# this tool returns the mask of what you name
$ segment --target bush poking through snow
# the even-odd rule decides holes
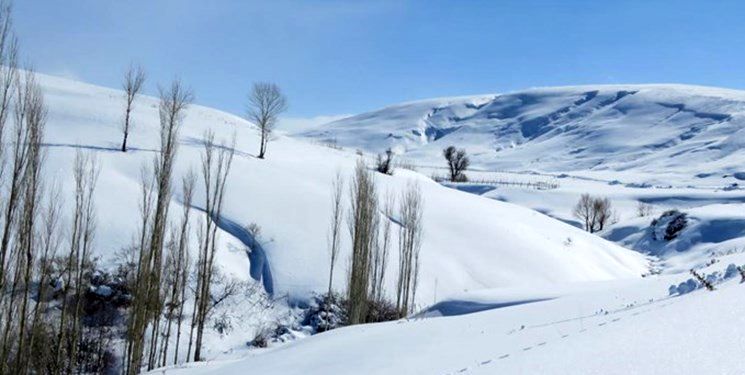
[[[707,274],[701,274],[692,269],[690,272],[694,277],[687,280],[677,285],[671,285],[668,290],[670,295],[681,295],[689,293],[705,286],[710,291],[714,290],[715,285],[724,281],[732,278],[740,274],[745,282],[745,270],[743,267],[733,264],[729,264],[723,274],[717,271]]]
[[[259,331],[259,332],[256,336],[249,344],[251,346],[257,348],[265,348],[267,347],[269,342],[270,330],[266,329],[263,329]]]
[[[367,313],[367,322],[372,323],[390,321],[397,320],[404,316],[401,313],[392,302],[384,299],[379,299],[371,302]]]
[[[651,216],[653,212],[653,206],[649,204],[639,201],[636,208],[636,213],[638,217],[644,217]]]
[[[696,270],[691,269],[690,272],[698,281],[700,284],[704,286],[708,290],[713,292],[714,288],[712,280],[716,280],[716,276],[712,278],[708,277],[704,277],[695,271]]]
[[[302,324],[311,327],[314,333],[319,333],[345,326],[349,324],[347,316],[348,306],[348,301],[342,296],[333,292],[331,295],[326,294],[315,296],[312,300],[303,320]],[[400,319],[402,316],[394,303],[381,297],[380,299],[370,300],[366,312],[365,323],[373,323],[389,321]]]
[[[688,224],[687,214],[676,210],[670,210],[665,212],[658,218],[653,220],[651,224],[652,230],[652,240],[658,240],[663,239],[667,241],[671,241],[676,238],[680,233]]]
[[[314,297],[306,314],[302,324],[311,326],[314,332],[318,333],[323,332],[343,326],[347,324],[347,318],[346,303],[341,295],[335,293],[324,295]]]
[[[394,155],[392,149],[388,148],[384,154],[378,154],[376,160],[376,168],[377,172],[382,173],[388,175],[393,175],[394,164],[393,159]]]
[[[213,329],[221,335],[227,335],[232,331],[233,327],[232,322],[230,316],[226,312],[222,312],[222,313],[218,315],[212,319],[213,325]]]

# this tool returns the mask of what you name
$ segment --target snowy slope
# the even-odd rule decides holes
[[[427,100],[402,104],[336,121],[301,134],[316,139],[332,139],[341,145],[378,153],[390,147],[419,163],[441,164],[441,150],[449,144],[468,149],[475,167],[496,170],[579,171],[628,171],[655,173],[675,173],[690,177],[729,174],[733,182],[732,174],[745,171],[741,161],[745,158],[745,92],[725,89],[680,85],[598,85],[533,89],[505,94]]]
[[[469,314],[419,319],[345,328],[328,332],[281,347],[259,352],[239,360],[188,365],[184,368],[159,370],[158,373],[191,375],[213,373],[229,375],[251,372],[270,374],[553,374],[742,374],[742,352],[745,348],[745,299],[741,298],[745,286],[733,278],[718,284],[714,293],[702,289],[680,296],[668,296],[667,286],[682,280],[682,276],[665,276],[632,281],[555,285],[546,291],[515,289],[486,291],[472,295],[463,294],[458,302],[469,301],[498,304],[512,302],[516,305]],[[741,264],[745,259],[740,253],[700,272],[721,272],[729,261]],[[525,301],[536,297],[549,298],[536,302]]]
[[[357,157],[352,151],[337,150],[282,136],[269,145],[268,160],[258,160],[253,156],[258,142],[254,127],[238,117],[195,105],[189,109],[181,134],[175,176],[198,167],[203,131],[212,127],[221,139],[237,134],[237,151],[227,190],[224,228],[236,236],[224,235],[217,263],[229,273],[248,279],[250,267],[256,268],[251,276],[264,277],[266,288],[278,295],[289,293],[293,297],[306,297],[308,292],[325,290],[328,270],[326,238],[330,209],[331,181],[337,170],[349,176]],[[436,285],[440,293],[515,285],[541,285],[549,283],[637,277],[646,271],[647,261],[643,256],[531,210],[442,187],[422,175],[400,169],[394,177],[376,175],[381,191],[396,194],[414,179],[420,183],[424,197],[424,236],[419,296],[421,306],[433,300]],[[130,153],[118,152],[123,101],[121,92],[42,75],[41,80],[50,109],[46,141],[49,154],[46,174],[70,190],[70,170],[75,151],[79,149],[96,153],[102,167],[96,196],[99,220],[96,247],[105,264],[132,241],[138,221],[139,178],[141,166],[149,162],[157,146],[157,102],[152,98],[142,98],[136,102]],[[263,251],[265,257],[250,265],[246,252],[244,226],[254,222],[262,228],[261,249],[254,247],[252,257]],[[345,238],[336,281],[336,288],[342,288],[348,251]],[[172,212],[179,212],[178,197],[174,197]],[[194,204],[201,206],[202,192],[198,190]],[[389,275],[397,261],[393,250]]]

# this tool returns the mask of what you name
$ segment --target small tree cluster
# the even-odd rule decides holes
[[[396,294],[396,307],[402,316],[413,312],[418,281],[419,267],[419,255],[422,237],[422,221],[423,203],[418,185],[410,185],[403,195],[399,207],[399,218],[400,222],[399,233],[399,269]]]
[[[393,175],[394,163],[393,159],[394,155],[392,149],[388,148],[384,154],[378,154],[376,160],[376,168],[377,172],[389,175]]]
[[[365,322],[370,294],[372,271],[372,260],[374,249],[377,239],[379,222],[377,188],[373,177],[367,170],[361,159],[357,164],[350,191],[350,208],[348,225],[350,237],[352,242],[352,255],[350,261],[347,295],[348,305],[348,318],[350,324],[357,324]]]
[[[583,194],[573,209],[573,215],[582,221],[586,231],[593,233],[603,230],[609,222],[613,219],[614,213],[609,199],[602,197],[593,197],[588,194]]]
[[[396,212],[396,201],[393,195],[387,194],[381,204],[378,198],[377,188],[373,176],[359,160],[351,183],[348,227],[352,245],[345,304],[347,323],[354,324],[392,319],[409,314],[413,309],[418,281],[419,263],[419,252],[421,247],[422,227],[422,205],[421,192],[417,184],[412,184],[402,195]],[[396,303],[386,300],[384,287],[388,263],[389,251],[392,245],[392,223],[394,215],[398,216],[399,263],[396,284]],[[338,248],[338,238],[333,234],[338,232],[340,212],[340,180],[338,176],[335,184],[330,236],[329,241],[332,251],[328,299],[333,295],[332,288],[333,266]]]
[[[469,168],[470,161],[466,153],[465,149],[457,149],[453,146],[449,146],[443,150],[443,155],[447,162],[449,173],[449,178],[451,182],[463,182],[467,181],[467,177],[464,172]]]

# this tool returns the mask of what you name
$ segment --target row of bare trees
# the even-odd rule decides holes
[[[251,121],[259,128],[259,149],[258,158],[265,158],[267,147],[278,121],[280,114],[286,111],[288,107],[287,100],[277,84],[265,82],[254,83],[248,98],[247,119]],[[132,125],[132,115],[135,100],[142,90],[146,79],[146,72],[141,66],[132,64],[125,72],[122,87],[126,99],[124,118],[121,128],[123,135],[121,151],[126,153],[128,139]]]
[[[349,324],[370,322],[371,305],[385,305],[386,292],[384,288],[390,249],[392,245],[392,227],[397,214],[399,259],[395,293],[396,297],[395,306],[396,316],[403,316],[413,311],[419,270],[419,254],[422,236],[422,199],[418,185],[412,183],[401,196],[397,213],[395,196],[386,194],[381,205],[377,186],[374,177],[362,161],[358,161],[350,183],[347,223],[351,247],[351,255],[349,259],[346,292],[347,319]],[[340,253],[341,231],[344,210],[342,198],[343,192],[343,181],[338,173],[332,185],[332,211],[329,235],[330,261],[329,286],[329,297],[332,293],[334,269]]]
[[[234,154],[235,136],[231,144],[217,143],[213,131],[208,131],[205,135],[201,164],[201,176],[204,193],[204,212],[208,218],[197,224],[198,257],[193,265],[189,258],[189,234],[192,227],[190,219],[194,188],[197,178],[195,173],[189,172],[182,179],[181,201],[183,208],[180,221],[169,228],[169,210],[172,194],[173,168],[177,152],[178,136],[186,110],[194,95],[177,80],[166,89],[160,89],[160,151],[153,160],[152,169],[145,169],[142,185],[141,218],[136,275],[132,293],[133,300],[128,319],[125,372],[136,375],[144,365],[148,370],[168,364],[169,357],[178,364],[184,313],[190,274],[195,274],[192,315],[186,359],[201,360],[205,324],[216,303],[212,292],[218,236],[217,226],[221,213],[227,180]],[[176,337],[172,355],[169,350],[174,324]]]
[[[78,152],[73,166],[74,194],[69,228],[62,228],[63,198],[59,184],[46,185],[43,180],[45,155],[43,144],[47,112],[42,91],[32,71],[18,69],[18,42],[12,28],[11,3],[3,0],[0,4],[0,182],[2,189],[0,221],[2,232],[0,236],[0,374],[96,372],[102,363],[102,357],[84,354],[80,343],[87,341],[90,331],[82,323],[86,271],[89,267],[96,220],[93,198],[98,174],[96,159]]]
[[[44,136],[47,112],[42,91],[32,70],[18,67],[18,43],[12,27],[10,0],[0,0],[0,188],[0,374],[50,373],[59,374],[110,372],[116,365],[113,357],[115,320],[123,310],[126,323],[121,332],[125,339],[121,367],[122,373],[135,374],[142,370],[179,362],[179,348],[184,348],[183,327],[188,315],[187,298],[194,298],[187,352],[180,357],[200,361],[206,323],[215,307],[228,296],[237,292],[239,285],[216,274],[215,259],[218,240],[218,225],[235,146],[235,136],[231,143],[216,142],[213,132],[206,133],[201,168],[206,219],[194,224],[191,220],[197,173],[189,172],[181,181],[180,201],[183,207],[179,218],[171,219],[169,213],[174,187],[172,183],[180,128],[193,95],[177,80],[159,92],[160,149],[150,165],[143,168],[139,234],[127,257],[132,267],[120,265],[123,282],[117,285],[125,295],[120,305],[101,307],[101,296],[112,292],[105,289],[98,296],[93,280],[97,272],[93,255],[95,247],[96,215],[94,197],[99,174],[99,163],[92,154],[77,150],[72,170],[71,200],[66,204],[62,185],[43,178],[45,161]],[[145,70],[133,66],[125,76],[126,105],[123,132],[122,151],[126,151],[134,103],[145,82]],[[263,124],[270,130],[276,122],[276,116],[287,106],[277,87],[261,86],[255,95],[268,95],[269,110],[262,112]],[[191,260],[190,237],[195,226],[199,246],[197,260]],[[100,314],[96,309],[115,311],[110,315]],[[212,286],[221,283],[217,291]]]

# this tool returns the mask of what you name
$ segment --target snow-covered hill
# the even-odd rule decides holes
[[[389,146],[413,160],[441,164],[441,150],[450,145],[466,148],[476,167],[495,170],[576,171],[628,171],[685,175],[691,178],[728,175],[745,171],[742,162],[745,157],[745,92],[725,89],[680,85],[599,85],[532,89],[505,94],[425,100],[397,105],[336,121],[305,132],[301,135],[324,140],[333,140],[342,145],[380,153]]]
[[[742,287],[729,278],[712,295],[704,290],[669,298],[668,286],[688,281],[688,267],[721,273],[730,262],[742,264],[744,193],[729,184],[742,177],[744,131],[738,110],[745,109],[745,93],[683,86],[608,86],[531,90],[510,95],[447,99],[411,103],[341,120],[306,134],[311,140],[280,135],[269,145],[267,160],[254,157],[259,140],[255,127],[239,117],[196,105],[189,108],[180,136],[175,176],[198,167],[204,132],[212,128],[220,139],[237,134],[236,156],[228,183],[217,264],[226,273],[245,280],[256,279],[281,302],[296,301],[326,290],[329,257],[326,241],[331,208],[331,183],[337,171],[348,179],[359,156],[354,148],[377,151],[396,145],[417,171],[397,167],[393,176],[374,174],[380,193],[398,195],[412,182],[420,184],[424,203],[424,232],[417,304],[424,312],[410,320],[344,328],[274,348],[249,352],[245,345],[259,329],[248,312],[237,318],[229,335],[208,331],[206,358],[216,362],[188,365],[187,373],[353,373],[629,373],[679,373],[694,369],[704,372],[716,363],[727,374],[742,348],[739,331],[725,335],[730,324],[740,327],[745,306],[733,301]],[[61,185],[64,196],[70,197],[72,161],[76,151],[95,153],[102,168],[95,198],[98,216],[95,250],[103,266],[115,265],[117,254],[130,245],[137,230],[140,171],[158,148],[157,100],[143,96],[136,103],[130,153],[118,152],[124,101],[122,92],[43,75],[40,79],[50,109],[46,138],[46,179]],[[469,172],[474,179],[504,179],[508,184],[471,183],[444,187],[429,178],[439,171],[441,148],[451,143],[468,149],[480,171]],[[576,228],[570,209],[583,192],[611,197],[620,220],[598,236]],[[672,243],[654,243],[648,239],[650,219],[673,207],[689,212],[691,225]],[[334,286],[342,291],[349,254],[349,240],[344,238]],[[663,275],[641,278],[650,268],[650,255],[662,256]],[[685,356],[649,357],[682,342],[687,343]],[[653,216],[634,217],[638,201],[652,205]],[[351,148],[326,147],[316,140],[331,138]],[[254,224],[262,229],[257,245],[246,227]],[[539,191],[528,183],[549,181],[556,187]],[[394,275],[398,256],[393,248],[387,274]],[[201,207],[204,193],[199,187],[194,204]],[[645,184],[648,180],[665,181],[674,186]],[[180,199],[175,195],[171,209],[178,213]],[[389,277],[386,288],[391,292],[394,280]],[[195,209],[194,220],[206,219]],[[645,359],[638,363],[625,360],[630,357]],[[700,318],[705,324],[690,324]]]
[[[333,149],[282,136],[271,142],[267,160],[259,160],[253,156],[258,143],[257,132],[252,125],[235,116],[195,105],[189,108],[181,134],[175,176],[198,167],[203,133],[211,127],[221,139],[237,133],[237,152],[227,189],[224,228],[234,235],[225,234],[217,263],[231,273],[248,277],[249,267],[261,267],[253,272],[254,277],[273,276],[264,282],[277,296],[288,292],[294,297],[306,297],[309,292],[326,290],[328,266],[327,234],[331,205],[331,182],[337,171],[349,176],[358,157],[353,152]],[[647,263],[643,256],[526,208],[486,199],[440,186],[421,174],[399,169],[395,176],[376,175],[381,191],[397,194],[415,179],[421,185],[424,201],[424,236],[419,297],[421,306],[432,301],[436,284],[440,295],[457,291],[515,285],[636,277],[645,272]],[[123,105],[122,92],[42,75],[41,80],[50,107],[46,145],[49,153],[47,175],[55,177],[67,189],[71,188],[70,171],[75,151],[80,149],[97,154],[101,165],[101,174],[96,196],[99,221],[96,247],[98,254],[107,260],[131,242],[138,223],[137,207],[141,166],[149,162],[158,143],[157,102],[152,98],[142,98],[136,103],[130,153],[118,152]],[[261,227],[261,250],[266,256],[250,266],[245,245],[239,239],[245,234],[241,229],[253,222]],[[345,237],[336,280],[340,290],[345,275],[348,246]],[[394,250],[388,274],[393,275],[397,257]],[[202,205],[202,192],[198,190],[195,200],[197,206]],[[178,208],[178,197],[173,197],[174,213]]]

